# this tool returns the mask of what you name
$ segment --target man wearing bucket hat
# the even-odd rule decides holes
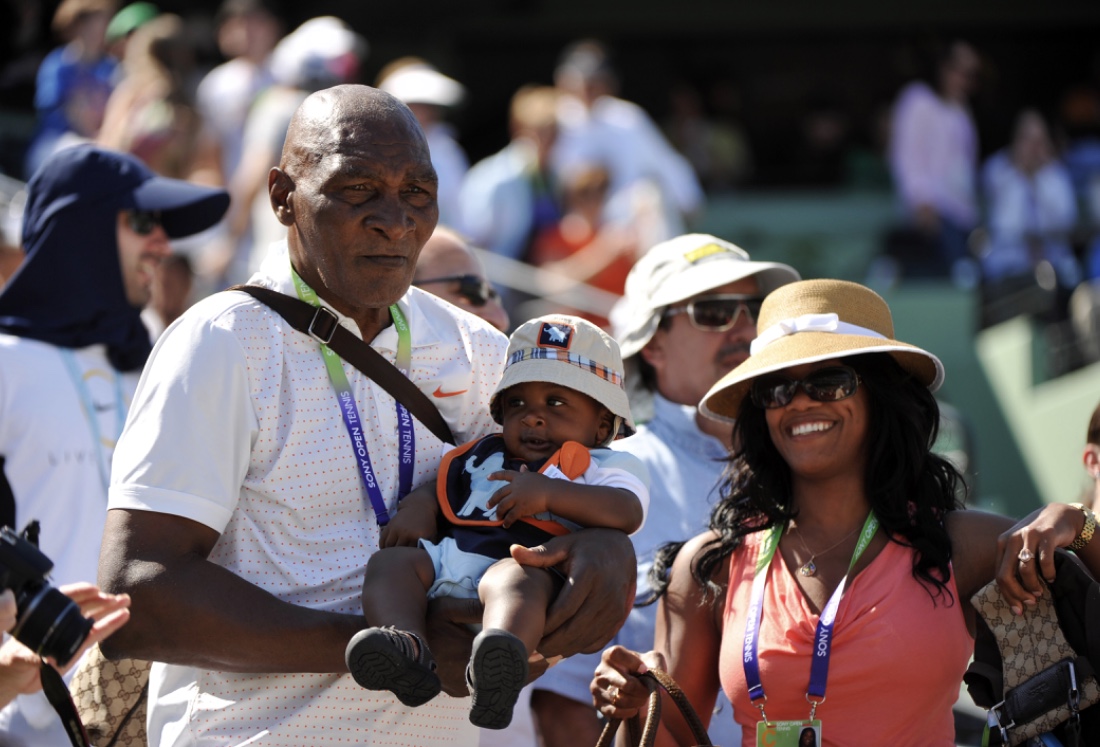
[[[21,236],[27,258],[0,295],[0,524],[20,529],[34,518],[41,523],[40,549],[54,562],[52,582],[63,585],[88,579],[96,567],[107,499],[107,483],[114,449],[143,366],[153,344],[139,314],[149,299],[155,268],[171,251],[169,240],[203,231],[221,218],[230,200],[224,191],[157,176],[135,157],[83,144],[53,154],[28,184]],[[67,741],[59,719],[42,695],[22,696],[0,714],[0,731],[31,745],[59,745]]]
[[[696,405],[713,384],[749,356],[749,344],[756,333],[755,316],[766,293],[800,277],[792,267],[776,263],[751,261],[748,254],[732,243],[707,234],[687,234],[656,245],[637,262],[627,278],[623,303],[612,314],[625,362],[635,415],[652,410],[652,417],[633,438],[617,441],[613,448],[636,455],[651,473],[651,518],[633,539],[638,559],[638,601],[649,596],[646,578],[655,552],[663,543],[688,539],[704,529],[730,448],[730,426],[698,415]],[[587,688],[597,657],[576,657],[554,668],[538,681],[533,699],[544,738],[573,745],[577,729],[599,730]],[[652,646],[656,608],[652,605],[634,608],[615,642],[645,650]],[[730,716],[728,703],[722,703],[712,721],[712,733],[717,744],[734,744],[740,732]]]
[[[1073,548],[1094,574],[1100,570],[1100,544],[1090,542],[1096,521],[1087,509],[1053,503],[1013,526],[1012,519],[962,508],[965,485],[953,464],[931,451],[940,419],[933,392],[944,380],[943,364],[932,353],[895,339],[890,309],[876,293],[858,284],[836,280],[812,280],[786,285],[768,295],[762,306],[751,357],[716,384],[700,404],[705,413],[734,423],[734,461],[708,530],[682,546],[659,553],[653,572],[664,623],[648,655],[617,646],[605,651],[590,688],[599,709],[608,718],[626,718],[645,702],[645,687],[635,676],[645,665],[666,667],[692,702],[705,708],[720,688],[731,698],[746,744],[763,744],[807,726],[817,729],[818,745],[877,744],[952,747],[956,741],[952,710],[974,645],[975,610],[967,601],[995,577],[1009,606],[1019,616],[1043,592],[1039,576],[1054,577],[1054,547]],[[663,743],[685,745],[688,739],[672,724]]]
[[[513,707],[527,679],[527,662],[543,634],[547,608],[564,578],[553,569],[523,568],[511,556],[512,546],[535,547],[550,537],[584,527],[601,526],[633,533],[641,526],[648,501],[646,470],[635,457],[606,448],[618,433],[633,432],[618,346],[610,336],[584,319],[554,314],[522,324],[510,338],[506,369],[489,405],[501,432],[472,441],[445,455],[437,482],[412,493],[382,535],[382,551],[370,557],[363,592],[363,611],[374,626],[355,634],[347,648],[347,666],[363,688],[392,691],[404,704],[415,707],[435,697],[441,688],[425,638],[426,601],[439,596],[482,599],[483,631],[475,638],[466,680],[473,698],[470,720],[482,728],[503,729],[511,722]],[[438,537],[440,521],[448,528]]]

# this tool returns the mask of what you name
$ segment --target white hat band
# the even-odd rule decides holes
[[[781,321],[766,329],[753,340],[750,347],[750,355],[756,355],[772,343],[787,336],[802,332],[825,332],[888,339],[885,335],[864,327],[840,321],[837,313],[807,314]]]

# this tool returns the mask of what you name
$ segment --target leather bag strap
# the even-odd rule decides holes
[[[441,441],[454,445],[455,439],[447,423],[429,398],[396,367],[365,342],[340,325],[336,316],[328,309],[322,306],[315,307],[299,299],[264,287],[252,285],[237,285],[227,289],[247,293],[279,313],[292,327],[326,345],[343,359],[357,368],[385,390],[399,402]]]
[[[58,671],[43,660],[40,666],[40,676],[44,692],[48,700],[61,719],[66,733],[73,747],[91,747],[90,739],[78,713],[67,686]]]
[[[713,743],[695,710],[676,682],[664,670],[652,669],[639,677],[650,692],[644,725],[639,729],[638,725],[639,717],[635,716],[628,721],[631,743],[640,747],[653,747],[658,725],[661,717],[661,690],[667,692],[689,726],[698,747],[712,747]],[[606,723],[597,743],[596,747],[612,747],[615,735],[622,721],[617,719],[610,719]]]

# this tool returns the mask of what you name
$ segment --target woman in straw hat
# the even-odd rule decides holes
[[[1100,572],[1100,542],[1089,543],[1096,522],[1089,510],[1064,504],[1049,505],[1017,524],[1005,517],[961,509],[965,486],[954,465],[930,451],[940,419],[933,392],[944,379],[943,365],[933,354],[895,339],[890,311],[881,297],[859,285],[832,279],[791,283],[771,293],[763,303],[751,357],[716,384],[700,405],[709,416],[735,421],[735,445],[723,500],[714,508],[709,531],[666,553],[666,562],[655,567],[662,589],[654,651],[644,655],[617,647],[606,650],[591,687],[597,705],[607,717],[628,718],[644,705],[648,692],[635,675],[654,665],[668,670],[702,714],[708,714],[720,686],[730,696],[746,745],[795,745],[806,727],[814,727],[822,745],[955,745],[952,707],[972,651],[975,614],[967,600],[995,576],[1014,611],[1022,615],[1040,592],[1039,576],[1054,577],[1053,549],[1074,548],[1095,574]],[[666,718],[658,745],[693,744],[682,724]]]

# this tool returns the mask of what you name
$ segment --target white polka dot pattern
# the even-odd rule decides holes
[[[203,360],[184,375],[154,361],[138,394],[188,422],[162,420],[164,435],[145,433],[152,443],[141,443],[140,428],[126,445],[128,465],[152,462],[169,447],[187,453],[207,448],[200,439],[218,439],[201,415],[173,400],[203,386],[193,382],[155,381],[160,376],[205,378],[211,388],[248,387],[244,407],[226,406],[218,417],[241,420],[223,428],[253,434],[242,485],[236,495],[218,497],[188,459],[173,467],[157,463],[157,479],[176,496],[185,493],[197,508],[179,511],[222,531],[209,558],[290,604],[361,615],[360,597],[366,561],[377,548],[379,531],[356,468],[352,448],[316,342],[292,330],[278,314],[243,294],[222,294],[196,305],[156,352],[167,360]],[[164,726],[161,744],[182,745],[450,745],[476,744],[476,730],[468,721],[468,701],[441,696],[419,709],[407,709],[389,694],[363,690],[347,675],[248,675],[156,665],[151,693],[165,699],[166,720],[151,714],[151,721]],[[409,377],[430,396],[437,403],[460,444],[495,429],[486,406],[503,367],[506,339],[466,314],[458,318],[432,297],[413,288],[401,303],[413,332],[413,366]],[[393,399],[354,367],[344,364],[361,416],[376,477],[392,511],[397,491],[397,420]],[[158,504],[163,494],[136,465],[116,477],[111,506],[178,512]],[[446,446],[417,424],[414,485],[433,479]],[[216,374],[200,349],[208,338],[229,334],[237,344],[218,343],[225,352]],[[397,338],[391,327],[377,337],[373,346],[392,362]],[[210,395],[234,403],[232,392]],[[227,444],[221,449],[230,452],[240,444]],[[287,293],[282,282],[270,284]],[[219,527],[218,515],[230,517]]]

